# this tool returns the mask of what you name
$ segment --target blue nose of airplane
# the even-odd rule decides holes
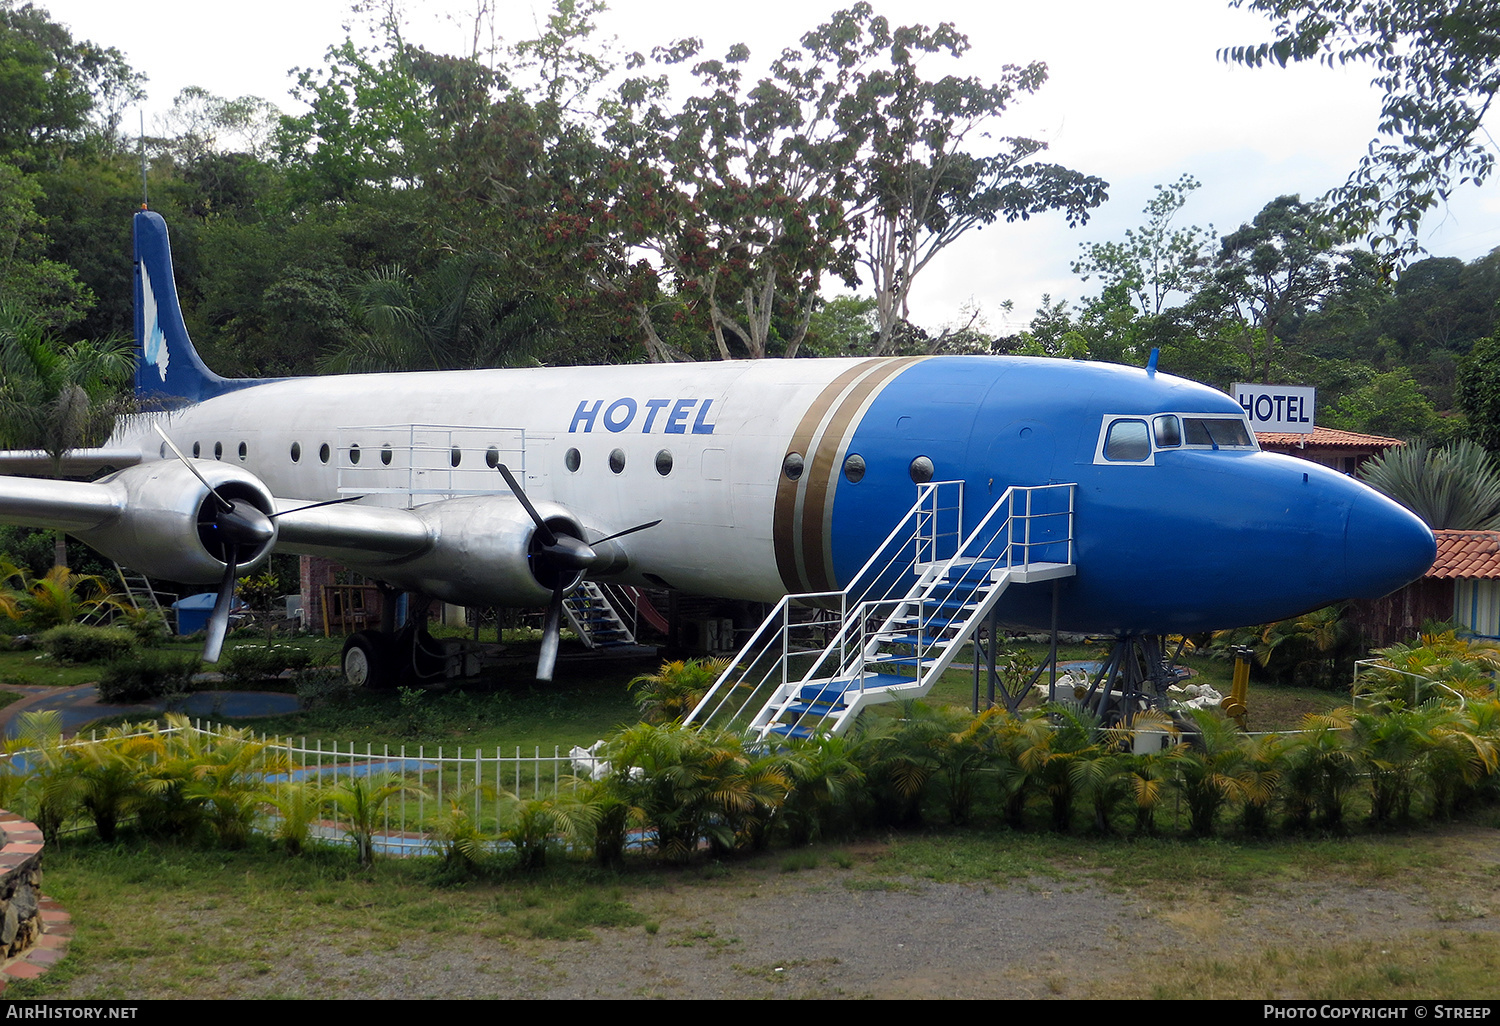
[[[1351,598],[1379,598],[1422,576],[1431,566],[1437,554],[1434,534],[1421,519],[1401,505],[1370,489],[1362,489],[1350,508],[1345,538],[1346,593]]]

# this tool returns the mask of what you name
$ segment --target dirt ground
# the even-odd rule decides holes
[[[1349,986],[1360,997],[1357,974],[1298,983],[1299,964],[1337,947],[1357,963],[1387,955],[1417,964],[1438,949],[1463,944],[1493,949],[1500,899],[1494,829],[1467,827],[1452,832],[1451,857],[1482,870],[1467,872],[1461,885],[1401,880],[1366,887],[1343,882],[1293,881],[1253,887],[1253,893],[1180,893],[1167,898],[1120,893],[1103,872],[1015,883],[941,884],[889,876],[856,850],[853,862],[788,873],[783,859],[738,866],[723,881],[690,877],[625,895],[642,920],[627,928],[591,928],[589,939],[548,941],[485,936],[483,929],[408,937],[395,949],[365,950],[358,937],[301,938],[257,969],[217,982],[224,997],[383,998],[1004,998],[1153,997],[1154,980],[1189,981],[1188,994],[1212,997],[1195,982],[1209,965],[1226,976],[1226,993],[1254,997],[1305,997],[1304,988]],[[106,964],[73,978],[63,997],[83,997],[119,985],[128,967]],[[1251,995],[1243,992],[1245,965],[1270,958],[1281,963]],[[1498,983],[1489,994],[1442,994],[1447,997],[1494,997]]]

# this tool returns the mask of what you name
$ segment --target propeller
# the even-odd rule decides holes
[[[551,681],[558,652],[562,606],[565,596],[601,560],[593,546],[659,525],[660,519],[634,526],[590,543],[574,536],[555,532],[531,503],[522,486],[505,464],[498,464],[497,468],[511,490],[536,525],[531,559],[542,571],[537,578],[545,585],[551,581],[552,593],[546,612],[536,678],[542,681]]]
[[[357,500],[363,496],[348,496],[268,514],[249,501],[229,499],[212,486],[158,425],[152,426],[177,457],[202,484],[213,498],[217,507],[208,521],[200,521],[200,532],[206,531],[205,543],[211,538],[217,540],[225,567],[217,592],[214,606],[207,623],[203,660],[210,663],[218,662],[227,632],[241,552],[256,553],[274,540],[276,533],[272,521],[278,517],[312,508]]]

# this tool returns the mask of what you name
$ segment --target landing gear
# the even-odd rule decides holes
[[[396,682],[395,662],[390,636],[378,631],[362,631],[348,637],[344,645],[341,664],[345,678],[351,686],[359,688],[382,689],[392,687]]]
[[[350,636],[344,644],[341,666],[347,682],[355,688],[388,689],[399,684],[422,685],[442,680],[475,675],[485,667],[498,663],[502,650],[501,646],[449,639],[435,640],[425,629],[425,607],[419,619],[396,631],[377,630],[363,631]]]

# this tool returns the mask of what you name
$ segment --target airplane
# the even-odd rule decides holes
[[[66,530],[117,562],[153,577],[220,588],[207,653],[218,657],[236,576],[256,569],[272,551],[327,556],[391,588],[462,605],[549,608],[537,677],[549,680],[556,655],[560,596],[584,578],[771,603],[793,593],[838,591],[854,578],[926,481],[961,481],[968,524],[1013,486],[1073,484],[1073,575],[1046,590],[1010,589],[995,611],[1003,624],[1119,636],[1182,634],[1278,620],[1340,600],[1383,596],[1422,575],[1435,558],[1434,534],[1414,514],[1359,482],[1309,462],[1260,450],[1240,405],[1220,391],[1147,367],[1007,356],[920,356],[358,374],[261,380],[223,378],[206,368],[191,344],[177,300],[165,221],[145,209],[134,216],[138,396],[160,410],[122,419],[104,447],[70,454],[71,469],[116,468],[95,482],[0,476],[0,522]],[[345,671],[368,677],[401,654],[391,623],[346,644]],[[0,453],[0,470],[41,470],[40,453]]]

